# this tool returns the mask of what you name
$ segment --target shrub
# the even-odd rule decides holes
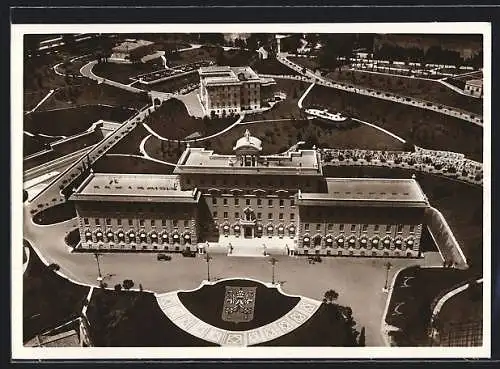
[[[114,286],[114,290],[117,291],[121,291],[122,289],[122,288],[121,284],[117,284]]]
[[[57,271],[61,268],[60,267],[59,265],[55,263],[52,263],[48,265],[48,269],[52,271]]]
[[[133,288],[134,284],[135,283],[131,280],[129,279],[125,279],[127,280],[124,280],[122,284],[124,289],[128,290],[132,288]]]

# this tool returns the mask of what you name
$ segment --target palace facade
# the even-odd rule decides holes
[[[210,66],[200,68],[198,72],[200,77],[200,99],[206,115],[211,116],[224,116],[232,114],[236,114],[246,110],[256,110],[261,108],[265,102],[272,98],[273,93],[272,88],[276,83],[274,79],[260,77],[249,67]]]
[[[271,245],[289,249],[298,255],[365,256],[385,256],[418,257],[425,209],[430,205],[416,180],[409,179],[324,178],[319,153],[315,150],[297,150],[275,155],[262,155],[262,142],[248,132],[234,144],[234,155],[221,155],[205,149],[188,147],[181,156],[172,175],[143,175],[91,174],[69,199],[75,202],[80,225],[81,247],[85,249],[161,250],[176,251],[195,248],[197,243],[203,244],[208,241],[233,248],[250,244]]]

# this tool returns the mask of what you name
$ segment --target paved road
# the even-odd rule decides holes
[[[483,125],[483,117],[470,112],[451,107],[438,104],[432,102],[405,96],[395,94],[391,92],[379,91],[372,89],[363,88],[363,87],[337,83],[325,77],[317,75],[312,71],[297,64],[291,61],[287,58],[288,54],[281,54],[276,57],[278,61],[296,71],[312,79],[317,81],[317,84],[354,93],[373,97],[398,103],[429,110],[454,117],[473,123],[482,127]],[[305,69],[305,73],[301,72]]]
[[[276,267],[277,280],[284,281],[283,289],[286,293],[297,294],[321,300],[325,291],[333,288],[340,294],[339,303],[351,306],[356,320],[360,326],[366,326],[366,337],[368,345],[384,345],[380,334],[381,322],[387,296],[381,290],[385,281],[384,259],[354,258],[323,258],[323,263],[308,264],[306,258],[278,257],[279,261]],[[159,292],[167,292],[180,289],[191,289],[197,287],[201,281],[206,278],[206,263],[201,257],[193,258],[184,258],[175,254],[171,262],[158,262],[155,254],[138,253],[140,254],[106,254],[101,257],[101,269],[106,282],[111,286],[128,278],[134,280],[136,285],[142,284],[144,289]],[[28,212],[25,207],[24,230],[25,237],[44,255],[48,262],[55,262],[60,265],[62,273],[75,280],[96,285],[97,271],[95,259],[92,254],[70,253],[63,240],[65,234],[76,227],[76,220],[72,220],[52,226],[37,226],[32,223]],[[266,258],[245,258],[222,255],[213,255],[210,267],[212,276],[216,278],[241,277],[249,277],[268,282],[271,278],[271,268]],[[425,259],[417,260],[394,259],[391,274],[399,268],[409,265],[428,263]]]

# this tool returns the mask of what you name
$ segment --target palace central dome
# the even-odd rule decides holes
[[[234,151],[245,150],[259,151],[259,153],[262,149],[262,141],[259,139],[251,135],[248,129],[245,132],[244,136],[242,138],[238,139],[233,149]]]

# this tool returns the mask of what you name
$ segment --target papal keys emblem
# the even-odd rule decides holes
[[[237,323],[253,321],[254,314],[256,293],[256,287],[232,287],[226,286],[225,296],[222,313],[222,320],[224,321]]]

